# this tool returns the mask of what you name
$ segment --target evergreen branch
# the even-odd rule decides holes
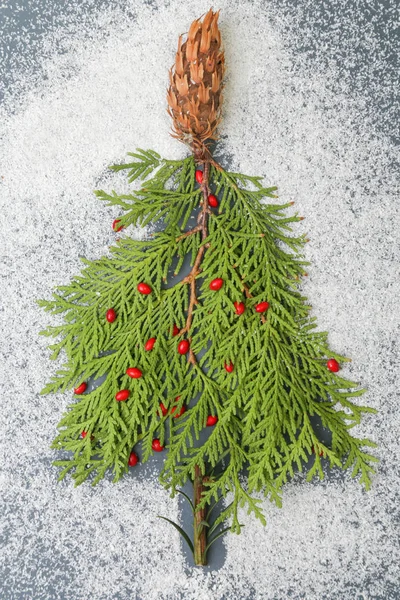
[[[325,464],[348,470],[368,489],[377,459],[364,448],[376,446],[368,440],[353,437],[350,432],[365,412],[376,412],[356,402],[366,390],[326,368],[328,357],[342,363],[348,359],[329,350],[326,332],[315,331],[316,321],[298,288],[307,263],[299,253],[305,242],[304,236],[294,237],[290,226],[302,218],[285,214],[290,204],[266,204],[265,198],[275,198],[275,188],[264,187],[260,178],[227,172],[205,159],[201,188],[195,187],[195,160],[168,161],[151,151],[138,150],[127,164],[114,166],[114,170],[127,169],[130,180],[143,180],[142,188],[128,195],[97,191],[98,198],[122,209],[121,225],[145,224],[162,218],[165,229],[140,242],[124,237],[112,250],[111,258],[84,262],[82,272],[67,285],[57,287],[51,300],[38,301],[45,311],[63,316],[63,324],[50,326],[41,334],[56,339],[50,346],[53,360],[64,354],[66,359],[42,392],[55,392],[101,377],[102,384],[77,396],[61,420],[53,447],[67,452],[70,458],[54,463],[61,467],[60,479],[71,473],[77,485],[89,478],[94,486],[111,469],[117,482],[127,471],[130,452],[141,441],[141,463],[152,457],[154,436],[167,451],[160,480],[164,486],[185,495],[195,513],[199,536],[207,528],[211,534],[228,518],[232,525],[222,530],[240,533],[239,510],[244,507],[265,525],[265,518],[253,491],[261,492],[280,507],[282,485],[315,456],[307,476],[323,478]],[[178,487],[196,475],[204,489],[196,505]],[[333,437],[330,445],[320,441],[310,417],[316,416]],[[210,527],[208,516],[229,492],[234,498]],[[210,414],[218,417],[203,443],[198,444]],[[212,188],[219,198],[219,213],[212,211],[208,203]],[[177,343],[186,338],[191,345],[186,356],[177,353]],[[150,296],[139,295],[137,285],[143,281],[152,287]],[[114,395],[123,388],[131,392],[126,402],[116,402]],[[125,373],[129,367],[139,367],[143,376],[134,380]],[[210,290],[210,282],[217,277],[223,279],[222,291]],[[179,279],[187,255],[191,257],[189,274]],[[248,490],[242,485],[238,475],[247,466]],[[260,315],[255,309],[258,303],[268,301],[268,311]],[[196,223],[187,230],[190,215],[199,207]],[[104,316],[111,307],[117,316],[110,324]],[[179,280],[171,287],[165,287],[172,273]],[[243,303],[244,314],[236,314],[236,303]],[[156,339],[150,352],[144,347],[150,339]]]
[[[136,178],[144,179],[163,162],[160,156],[154,151],[150,150],[144,151],[146,150],[137,149],[136,153],[128,153],[128,155],[136,159],[134,162],[117,165],[113,165],[109,168],[116,172],[124,169],[128,169],[128,176],[129,182],[133,182]]]

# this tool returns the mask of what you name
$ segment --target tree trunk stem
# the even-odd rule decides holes
[[[206,519],[206,507],[198,509],[198,506],[202,499],[204,488],[203,484],[205,479],[202,474],[200,467],[196,464],[195,468],[194,487],[194,560],[196,566],[203,566],[207,565],[206,549],[207,543],[207,528],[203,523]],[[208,206],[210,164],[207,160],[204,164],[202,188],[203,196],[202,209],[198,216],[198,222],[197,229],[201,231],[202,241],[206,238],[208,234],[207,223],[210,210]],[[206,247],[202,245],[199,250],[191,273],[191,293],[190,304],[186,326],[186,330],[189,332],[192,321],[192,313],[194,306],[197,302],[196,289],[196,279]]]
[[[196,465],[195,467],[194,488],[194,561],[197,566],[203,566],[207,565],[206,549],[207,541],[207,527],[202,523],[206,518],[206,507],[199,509],[197,508],[202,498],[203,490],[204,490],[203,481],[204,479],[200,467]]]

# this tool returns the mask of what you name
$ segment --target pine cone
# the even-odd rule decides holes
[[[207,141],[216,139],[216,129],[221,120],[220,112],[222,101],[222,81],[224,73],[224,54],[221,48],[221,36],[218,26],[219,11],[214,13],[211,8],[204,18],[202,23],[200,19],[195,20],[190,27],[186,41],[182,41],[182,34],[179,38],[175,64],[170,71],[170,86],[167,93],[168,111],[173,120],[173,129],[172,136],[189,145],[197,158],[201,160],[208,154]]]

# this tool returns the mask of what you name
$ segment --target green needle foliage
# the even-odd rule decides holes
[[[265,188],[260,178],[225,171],[217,166],[211,165],[208,184],[219,200],[219,210],[209,213],[205,240],[200,231],[188,232],[188,220],[199,208],[204,194],[195,181],[195,158],[174,161],[162,159],[156,152],[139,150],[130,155],[130,163],[112,167],[114,171],[127,170],[129,181],[142,180],[141,188],[127,195],[97,191],[98,198],[122,210],[119,226],[143,226],[162,218],[164,229],[141,242],[124,237],[111,249],[112,255],[95,261],[83,260],[84,270],[67,285],[56,288],[52,300],[39,302],[46,311],[63,316],[63,323],[41,333],[56,340],[50,347],[53,360],[62,352],[66,361],[43,390],[44,394],[68,390],[88,380],[104,379],[93,391],[76,396],[61,420],[53,448],[65,451],[67,457],[54,463],[61,467],[60,480],[69,472],[79,485],[89,478],[94,485],[111,469],[117,482],[127,471],[129,455],[140,441],[142,463],[152,457],[152,440],[157,437],[165,448],[165,463],[159,479],[174,494],[188,479],[193,480],[196,466],[207,477],[200,507],[211,507],[230,491],[234,501],[219,514],[212,528],[231,517],[231,529],[239,534],[238,508],[244,506],[264,523],[265,518],[252,492],[262,492],[280,506],[282,485],[313,458],[307,479],[324,476],[322,458],[332,467],[350,470],[368,490],[376,458],[365,450],[376,444],[353,436],[351,430],[360,420],[363,413],[376,411],[352,402],[365,391],[327,368],[327,359],[348,360],[328,349],[327,334],[318,332],[306,301],[299,288],[306,263],[301,254],[306,238],[293,236],[291,226],[301,218],[287,215],[288,204],[276,204],[275,187]],[[190,287],[182,275],[183,261],[188,254],[193,265],[203,244],[206,248],[196,282],[198,303],[194,305],[190,331],[174,336],[174,326],[184,329],[190,304]],[[332,435],[329,446],[318,438],[311,419],[316,417]],[[190,337],[195,361],[177,352],[177,344]],[[215,426],[206,428],[209,435],[203,443],[198,442],[210,414],[219,417]],[[144,376],[133,380],[125,373],[128,367],[139,367]],[[115,396],[122,388],[131,391],[128,400],[117,403]],[[221,290],[211,291],[210,281],[218,277],[225,281]],[[263,318],[254,307],[265,300],[270,305]],[[137,287],[142,281],[151,286],[152,294],[139,294]],[[110,324],[106,319],[106,311],[113,307],[118,318]],[[245,314],[236,315],[234,302],[245,302]],[[145,351],[146,340],[156,337],[153,350]],[[228,374],[223,364],[233,362],[234,370]],[[182,406],[188,409],[176,419]],[[169,411],[164,416],[160,403]]]

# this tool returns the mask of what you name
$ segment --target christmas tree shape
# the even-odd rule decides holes
[[[306,263],[301,253],[307,239],[292,234],[291,225],[302,218],[286,213],[292,203],[278,205],[274,187],[265,187],[261,178],[226,171],[211,155],[220,118],[224,61],[217,14],[210,10],[203,18],[193,21],[185,40],[180,36],[167,98],[175,137],[190,147],[191,155],[182,160],[165,160],[152,150],[136,150],[128,163],[112,167],[113,171],[126,170],[130,181],[141,181],[141,186],[130,194],[95,192],[99,198],[124,213],[112,224],[115,230],[162,220],[163,229],[141,241],[123,237],[111,250],[112,256],[93,261],[83,260],[85,268],[69,285],[57,287],[52,300],[39,302],[49,312],[63,315],[63,323],[41,332],[57,339],[50,347],[54,360],[63,352],[67,359],[42,392],[51,393],[74,388],[74,400],[62,419],[52,447],[64,452],[64,458],[55,462],[61,469],[60,480],[69,472],[79,485],[87,480],[96,485],[111,469],[116,483],[131,468],[138,468],[156,452],[164,452],[165,460],[159,481],[174,495],[189,481],[194,482],[193,501],[185,494],[194,515],[194,540],[175,524],[194,554],[195,564],[205,565],[209,546],[227,530],[240,534],[239,509],[245,507],[265,524],[257,491],[280,506],[282,485],[312,460],[307,479],[324,476],[323,465],[349,470],[368,490],[376,458],[364,450],[376,444],[351,436],[350,429],[359,422],[363,413],[374,410],[351,401],[366,391],[337,374],[346,358],[329,350],[326,333],[316,332],[316,323],[299,288]],[[313,424],[316,417],[331,437],[329,445],[320,439]],[[233,500],[216,515],[215,509],[230,491]],[[101,384],[89,391],[86,382],[100,379]],[[183,275],[185,258],[190,256],[190,273]]]

